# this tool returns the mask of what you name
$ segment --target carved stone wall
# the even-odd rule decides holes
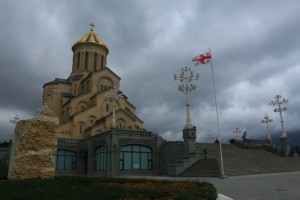
[[[13,142],[9,170],[8,179],[17,179],[40,178],[53,178],[55,174],[55,168],[57,145],[57,136],[56,138],[58,127],[58,118],[54,117],[44,116],[39,116],[39,117],[27,120],[22,120],[17,123]]]

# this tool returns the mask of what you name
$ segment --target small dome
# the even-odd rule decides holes
[[[90,32],[89,32],[84,35],[78,40],[74,43],[73,47],[78,44],[83,43],[93,43],[101,45],[108,50],[108,48],[104,41],[93,31],[94,24],[92,23],[93,24],[89,24],[91,25],[91,29]]]

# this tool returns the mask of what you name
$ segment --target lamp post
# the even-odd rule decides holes
[[[174,76],[174,80],[179,80],[180,82],[180,84],[178,88],[179,92],[182,92],[186,94],[186,122],[185,129],[189,129],[193,128],[193,127],[190,114],[190,100],[189,96],[190,92],[194,91],[196,87],[196,85],[190,83],[194,80],[198,80],[199,78],[199,74],[195,75],[194,75],[192,70],[190,69],[192,68],[185,67],[181,69],[181,72],[179,76],[175,75]]]
[[[116,128],[117,127],[116,124],[116,118],[115,114],[116,106],[116,101],[119,101],[122,97],[123,99],[123,95],[121,94],[120,93],[115,87],[116,86],[114,86],[109,93],[105,95],[105,99],[112,101],[113,114],[112,119],[112,128]]]
[[[265,116],[263,120],[261,120],[261,123],[265,123],[267,126],[267,133],[268,139],[270,143],[271,144],[272,144],[272,140],[270,135],[269,128],[268,124],[272,122],[273,122],[273,120],[269,118],[269,117],[266,113]]]
[[[239,128],[235,128],[233,131],[233,133],[236,133],[237,135],[237,139],[238,141],[238,136],[240,132],[241,134],[241,130]]]
[[[278,107],[274,109],[274,112],[279,112],[281,120],[281,124],[282,130],[281,138],[287,138],[287,135],[285,130],[284,123],[282,115],[282,112],[286,111],[287,109],[286,107],[282,107],[282,104],[287,104],[288,102],[288,100],[286,99],[279,100],[282,98],[280,97],[282,96],[278,95],[275,97],[275,101],[272,101],[271,100],[270,105],[276,106],[274,105],[278,105]]]
[[[10,120],[10,123],[17,124],[17,122],[18,122],[20,118],[19,119],[18,115],[16,115],[13,120]]]

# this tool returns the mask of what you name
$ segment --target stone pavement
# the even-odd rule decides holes
[[[228,177],[227,179],[207,178],[198,178],[201,180],[209,182],[213,184],[217,188],[218,192],[230,197],[235,200],[300,200],[300,171],[297,172],[276,173],[268,174],[250,175],[242,176]]]
[[[218,200],[231,200],[229,199],[238,200],[300,200],[300,171],[295,172],[274,173],[268,174],[249,175],[239,176],[232,176],[225,179],[221,179],[214,177],[165,177],[159,176],[137,177],[134,178],[143,178],[164,180],[189,181],[205,181],[213,184],[217,189],[220,194]]]

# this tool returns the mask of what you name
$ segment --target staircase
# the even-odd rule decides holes
[[[282,157],[262,149],[245,149],[229,144],[223,144],[222,147],[224,174],[227,176],[231,176],[246,175],[268,173],[288,172],[295,171],[300,171],[300,157]],[[169,176],[194,177],[215,177],[220,175],[220,170],[221,166],[220,159],[220,152],[218,144],[198,144],[198,148],[207,148],[208,150],[207,158],[204,159],[203,151],[192,154],[188,157],[185,157],[176,161],[175,163],[168,165]]]
[[[184,177],[219,177],[220,175],[220,171],[217,159],[200,159],[191,166],[178,175]]]
[[[187,169],[188,168],[192,166],[198,161],[201,159],[204,159],[204,156],[203,149],[198,149],[194,152],[196,153],[192,153],[188,156],[185,156],[180,159],[176,160],[175,163],[169,164],[168,165],[168,175],[171,176],[177,176]]]
[[[269,173],[283,172],[296,171],[300,171],[300,158],[285,157],[281,157],[277,155],[262,149],[243,149],[233,145],[227,144],[223,144],[222,147],[223,156],[224,170],[225,175],[229,176],[244,175],[254,174]],[[199,144],[199,147],[208,149],[207,159],[211,159],[216,158],[220,167],[220,161],[219,144]]]

